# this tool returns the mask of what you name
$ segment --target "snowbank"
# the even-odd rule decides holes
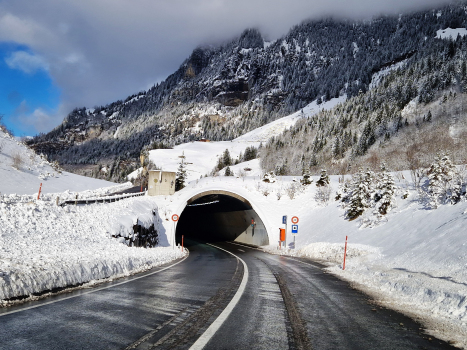
[[[179,250],[170,248],[154,201],[147,197],[140,197],[112,203],[83,206],[56,206],[55,201],[35,200],[28,202],[0,202],[0,300],[15,298],[58,288],[106,278],[124,276],[160,265],[183,255]],[[110,237],[114,235],[129,236],[133,231],[134,223],[147,227],[153,224],[160,234],[161,247],[149,249],[130,247],[122,243],[123,238],[118,239]]]

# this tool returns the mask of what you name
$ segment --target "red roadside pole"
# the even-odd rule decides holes
[[[182,235],[182,250],[183,252],[184,242],[184,235]]]
[[[348,238],[346,235],[345,247],[344,254],[343,269],[344,271],[345,269],[346,253],[347,247],[347,238]]]
[[[42,183],[40,183],[40,186],[37,199],[39,200],[40,198],[41,191]]]

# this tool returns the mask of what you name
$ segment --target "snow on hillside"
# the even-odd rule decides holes
[[[407,62],[407,60],[402,60],[404,61],[399,62],[388,67],[384,68],[377,72],[372,75],[372,79],[369,85],[369,89],[372,89],[378,86],[381,81],[383,77],[387,75],[393,71],[404,67]]]
[[[313,116],[322,110],[329,110],[335,107],[336,105],[345,101],[347,97],[345,95],[332,99],[318,105],[316,101],[314,101],[302,109],[288,116],[281,118],[256,129],[241,136],[233,140],[233,142],[266,142],[271,137],[280,135],[285,130],[291,127],[301,118],[305,118]]]
[[[466,35],[467,35],[467,29],[465,28],[456,28],[454,29],[448,28],[444,29],[441,29],[437,31],[437,33],[436,38],[443,39],[445,39],[456,40],[459,34],[462,37]]]
[[[176,172],[180,161],[180,156],[184,154],[187,165],[187,180],[190,181],[198,179],[207,174],[209,175],[217,163],[219,157],[227,148],[234,161],[248,146],[253,146],[258,147],[262,142],[266,142],[271,137],[280,135],[283,131],[291,127],[301,118],[305,118],[310,117],[324,109],[330,109],[347,99],[345,95],[338,98],[332,99],[319,105],[314,101],[299,111],[270,123],[254,130],[231,141],[211,142],[192,142],[176,146],[172,149],[158,149],[150,151],[150,160],[158,167],[165,171],[171,171]],[[128,176],[129,179],[136,178],[139,169]],[[236,168],[240,169],[249,166],[243,164]],[[256,167],[255,172],[260,171]]]
[[[333,198],[338,186],[338,177],[331,177],[332,195],[328,206],[322,204],[316,200],[316,180],[302,191],[296,191],[293,201],[288,194],[290,187],[299,185],[290,177],[278,177],[275,183],[269,184],[262,182],[258,176],[240,178],[220,176],[215,178],[209,177],[191,183],[172,197],[155,197],[162,217],[169,218],[172,213],[181,214],[188,198],[204,190],[221,189],[234,192],[246,198],[254,207],[270,234],[270,245],[263,249],[276,254],[309,257],[326,263],[329,271],[351,282],[360,289],[368,293],[385,306],[399,310],[421,321],[427,328],[429,333],[446,340],[456,341],[456,346],[467,348],[467,242],[465,238],[465,227],[467,223],[467,201],[455,205],[446,205],[434,210],[428,210],[420,203],[417,192],[404,181],[398,183],[397,207],[379,222],[374,220],[371,211],[355,221],[344,220],[344,212]],[[287,215],[289,219],[294,216],[299,216],[299,233],[296,238],[296,249],[278,250],[278,228],[282,227],[282,215]],[[342,270],[345,236],[349,239],[346,269]],[[293,239],[289,231],[287,239],[288,246],[293,249]],[[163,221],[170,236],[170,221]],[[407,199],[401,199],[406,190],[410,193]],[[404,178],[411,178],[406,172]]]
[[[68,199],[100,197],[129,187],[131,183],[119,184],[98,180],[64,172],[60,174],[47,162],[15,139],[0,131],[0,307],[9,303],[6,299],[29,295],[47,290],[131,274],[157,266],[181,256],[181,252],[168,247],[168,242],[165,231],[161,224],[154,201],[143,197],[126,199],[120,202],[82,206],[56,206],[56,197],[61,202]],[[127,237],[133,234],[133,227],[136,223],[147,228],[153,224],[159,234],[160,247],[149,249],[129,247],[122,242],[124,238],[111,238],[112,235]],[[42,181],[42,196],[37,201],[37,192]],[[17,168],[12,167],[15,157]]]
[[[0,194],[8,194],[31,195],[38,192],[40,183],[44,184],[42,188],[43,193],[49,193],[62,192],[67,190],[74,191],[94,190],[99,188],[115,186],[117,184],[106,181],[95,179],[64,172],[60,172],[52,167],[51,164],[28,148],[16,139],[0,130]]]

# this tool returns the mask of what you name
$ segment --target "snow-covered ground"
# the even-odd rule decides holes
[[[165,230],[162,225],[155,202],[147,197],[132,198],[113,203],[84,206],[56,206],[57,196],[61,202],[68,199],[100,197],[129,187],[132,183],[118,184],[67,173],[60,174],[46,161],[8,135],[0,131],[0,245],[0,306],[10,304],[6,299],[25,296],[57,288],[127,275],[154,267],[182,256],[181,252],[169,246]],[[160,247],[148,249],[129,247],[122,242],[125,238],[113,238],[112,235],[127,237],[132,234],[134,223],[148,228],[153,224],[159,233]],[[12,167],[14,156],[21,158],[18,169]],[[41,200],[36,200],[40,182],[43,182]]]
[[[447,29],[441,29],[437,31],[437,33],[436,37],[440,39],[445,39],[456,40],[459,34],[462,37],[466,35],[467,35],[467,29],[465,28],[453,28],[455,29],[449,28],[445,28]]]
[[[60,172],[52,167],[51,164],[28,148],[15,138],[5,133],[0,128],[0,194],[6,194],[31,195],[35,193],[36,197],[42,182],[42,193],[51,193],[67,191],[75,191],[94,190],[100,188],[115,186],[117,184],[110,182],[81,176],[66,172]],[[13,166],[16,161],[17,167]]]

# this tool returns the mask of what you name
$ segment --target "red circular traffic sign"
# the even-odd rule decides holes
[[[293,216],[291,219],[291,220],[293,224],[297,224],[299,222],[299,218],[297,216]]]
[[[177,221],[179,220],[179,216],[177,214],[173,214],[172,217],[172,221],[176,222]]]

